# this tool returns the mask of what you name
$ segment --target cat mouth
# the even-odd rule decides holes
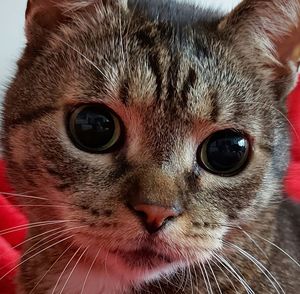
[[[142,247],[142,248],[134,250],[124,251],[113,251],[113,255],[114,254],[121,258],[124,262],[130,266],[135,268],[139,267],[148,268],[152,268],[157,267],[161,265],[168,265],[178,261],[176,258],[162,253],[147,247]]]

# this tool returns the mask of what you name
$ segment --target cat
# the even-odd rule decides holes
[[[27,45],[18,64],[18,71],[6,94],[3,116],[3,147],[9,178],[16,192],[15,197],[30,220],[27,238],[22,247],[22,256],[16,281],[18,294],[42,294],[197,293],[298,293],[300,285],[300,208],[284,195],[282,182],[289,160],[289,125],[286,116],[286,97],[296,84],[297,64],[293,51],[299,43],[300,0],[245,0],[230,13],[225,15],[203,9],[191,4],[174,1],[118,0],[29,0],[26,14]]]

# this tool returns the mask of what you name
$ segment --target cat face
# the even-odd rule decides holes
[[[135,7],[121,3],[92,1],[68,7],[68,13],[62,13],[62,6],[51,6],[52,20],[45,18],[45,8],[49,9],[50,1],[32,1],[27,12],[27,34],[29,42],[19,66],[19,71],[5,99],[4,140],[10,178],[19,193],[28,193],[37,197],[20,200],[31,221],[62,220],[61,226],[68,229],[77,245],[100,249],[99,261],[133,279],[137,276],[147,278],[174,268],[205,260],[222,248],[222,241],[230,235],[230,227],[252,222],[276,198],[287,163],[287,130],[282,105],[283,99],[294,83],[295,69],[280,56],[271,55],[268,45],[275,40],[260,26],[264,39],[257,40],[257,35],[247,36],[251,29],[251,19],[257,17],[257,27],[266,15],[259,15],[260,4],[247,10],[247,5],[241,6],[229,16],[205,22],[196,20],[179,23],[167,13],[156,20],[151,17],[146,4]],[[289,7],[285,11],[272,7],[274,19],[287,17]],[[289,28],[294,20],[290,11],[290,19],[282,22]],[[182,11],[191,11],[190,6],[180,6]],[[299,13],[298,1],[289,1],[296,5]],[[238,21],[242,17],[245,27]]]

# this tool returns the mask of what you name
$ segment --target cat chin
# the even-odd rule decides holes
[[[124,283],[132,286],[136,288],[143,285],[151,282],[157,280],[159,280],[162,276],[167,277],[173,274],[180,268],[187,267],[183,262],[175,262],[168,265],[160,265],[154,268],[150,269],[146,267],[145,268],[141,267],[132,268],[127,266],[129,265],[122,263],[118,264],[116,267],[112,267],[112,271],[116,274],[117,272],[117,277],[119,277]]]
[[[98,241],[83,234],[77,234],[75,242],[80,248],[86,244],[94,244],[90,246],[86,253],[91,263],[94,259],[94,268],[99,272],[104,273],[114,280],[116,285],[118,284],[122,287],[137,287],[163,277],[168,277],[182,269],[188,267],[192,264],[198,264],[210,259],[214,251],[218,249],[221,245],[216,243],[209,244],[212,249],[201,250],[194,248],[188,248],[182,249],[176,248],[165,250],[163,244],[158,243],[144,242],[140,242],[138,247],[134,244],[128,243],[122,247],[115,244],[114,246],[108,247],[102,245],[100,249]]]
[[[137,285],[145,282],[149,282],[158,278],[162,275],[168,275],[173,273],[180,267],[184,267],[187,265],[185,263],[177,259],[173,259],[161,256],[151,256],[152,253],[147,253],[142,251],[138,252],[126,252],[114,251],[112,252],[103,250],[103,252],[99,254],[98,261],[97,263],[100,268],[104,268],[107,273],[112,277],[124,284],[133,285]],[[141,255],[145,254],[145,256]]]
[[[132,293],[133,288],[137,290],[146,284],[163,276],[168,276],[175,272],[180,267],[185,265],[180,263],[159,267],[154,270],[150,271],[146,269],[138,268],[140,269],[129,269],[126,264],[114,256],[107,255],[107,260],[105,265],[96,263],[91,271],[89,265],[83,262],[75,266],[71,265],[69,269],[65,272],[61,281],[57,286],[55,293],[58,293],[64,289],[63,293],[68,294],[81,293],[84,287],[84,293],[100,293],[119,294]],[[52,294],[54,289],[52,287],[46,294]],[[63,282],[68,280],[67,285]]]
[[[179,271],[177,270],[183,269],[198,261],[200,263],[211,258],[211,253],[207,252],[194,254],[194,258],[190,258],[188,262],[186,259],[175,257],[167,257],[162,255],[152,256],[152,252],[144,252],[142,250],[138,251],[116,252],[103,251],[99,256],[96,269],[99,265],[99,269],[103,271],[117,282],[125,287],[138,287],[161,278],[170,276]]]

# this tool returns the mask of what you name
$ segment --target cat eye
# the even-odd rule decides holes
[[[250,144],[248,138],[244,134],[234,130],[228,129],[219,131],[213,134],[204,141],[200,146],[197,153],[198,162],[203,168],[212,173],[222,176],[231,176],[235,175],[243,169],[248,161],[250,154]]]
[[[109,109],[102,105],[83,105],[74,110],[70,115],[68,120],[70,137],[74,144],[81,150],[92,153],[107,153],[117,146],[121,138],[121,123],[118,117]]]

